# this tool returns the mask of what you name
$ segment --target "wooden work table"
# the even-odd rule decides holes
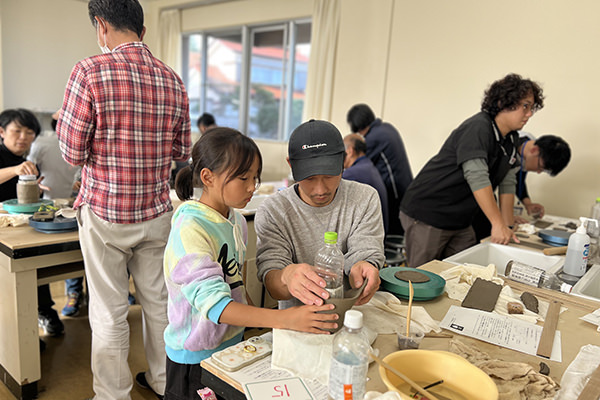
[[[540,361],[546,363],[550,368],[550,375],[558,384],[567,367],[575,357],[583,345],[592,344],[600,346],[600,333],[596,332],[596,327],[578,318],[600,307],[600,303],[587,300],[582,302],[570,295],[558,293],[560,298],[568,309],[560,315],[557,329],[562,333],[562,362],[557,362],[542,358],[529,355],[467,337],[452,333],[453,338],[461,341],[468,345],[473,346],[495,358],[503,360],[528,363],[538,370]],[[209,374],[207,379],[202,381],[208,386],[222,390],[222,395],[229,400],[244,399],[242,384],[231,378],[228,373],[203,360],[202,366]],[[448,298],[445,293],[435,299],[423,302],[413,302],[414,306],[424,306],[433,319],[441,321],[451,305],[460,306],[460,302]],[[372,346],[379,349],[381,358],[397,350],[397,339],[395,335],[379,335]],[[377,363],[370,363],[368,374],[367,390],[384,392],[388,389],[380,378]],[[432,338],[426,337],[421,344],[421,349],[442,350],[449,350],[449,338]],[[438,273],[455,265],[440,261],[431,261],[420,268]],[[556,299],[557,292],[534,288],[527,286],[526,290],[532,292],[543,300]],[[512,288],[519,292],[521,288],[517,285]]]
[[[38,305],[37,286],[51,282],[83,275],[83,260],[77,231],[65,233],[50,234],[40,233],[28,226],[0,228],[0,365],[1,379],[18,399],[32,399],[37,397],[37,382],[41,377],[37,312]]]

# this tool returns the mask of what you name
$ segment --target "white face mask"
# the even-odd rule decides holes
[[[99,39],[97,42],[99,47],[103,54],[106,54],[111,52],[111,51],[106,42],[106,35],[104,35],[104,41],[105,45],[103,46],[101,45]]]

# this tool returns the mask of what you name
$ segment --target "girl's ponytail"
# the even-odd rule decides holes
[[[188,165],[180,170],[177,174],[175,180],[175,185],[174,183],[176,193],[179,199],[183,201],[191,199],[193,195],[194,186],[193,183],[193,170],[191,165]]]

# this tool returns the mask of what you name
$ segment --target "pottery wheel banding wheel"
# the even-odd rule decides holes
[[[424,270],[417,270],[413,268],[403,267],[389,267],[380,270],[381,286],[384,289],[403,299],[408,299],[409,295],[409,280],[411,281],[414,291],[414,295],[413,299],[416,301],[422,301],[434,299],[444,292],[445,284],[445,280],[440,276],[434,273]]]
[[[421,283],[430,281],[430,278],[426,275],[420,272],[416,271],[399,271],[394,274],[394,275],[397,279],[408,282],[409,280],[413,283]]]

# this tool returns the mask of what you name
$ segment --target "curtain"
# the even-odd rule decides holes
[[[315,0],[312,22],[311,35],[311,52],[309,62],[305,105],[303,115],[303,121],[313,118],[327,120],[331,120],[331,113],[336,55],[341,9],[340,0]]]
[[[157,57],[171,67],[179,74],[181,74],[181,21],[180,10],[167,10],[160,13],[158,31],[158,52]]]

